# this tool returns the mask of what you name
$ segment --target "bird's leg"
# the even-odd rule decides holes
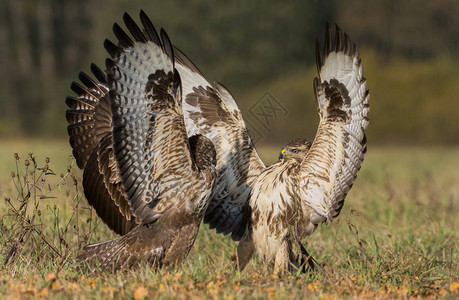
[[[300,248],[299,267],[305,266],[304,273],[308,267],[311,271],[315,271],[317,269],[322,269],[322,268],[316,260],[310,255],[302,244],[299,240],[297,240],[299,248]],[[307,262],[307,267],[306,265]]]
[[[274,272],[277,275],[281,275],[285,273],[285,272],[289,270],[290,258],[291,249],[290,248],[290,242],[289,244],[287,240],[284,240],[281,244],[276,253],[275,259]]]
[[[237,250],[237,266],[240,271],[242,271],[245,267],[252,256],[253,254],[255,249],[251,235],[247,230],[239,243]]]

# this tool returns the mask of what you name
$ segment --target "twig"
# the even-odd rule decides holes
[[[359,249],[361,253],[364,258],[365,262],[368,263],[369,261],[369,260],[366,254],[362,244],[360,240],[358,235],[358,231],[356,227],[351,223],[349,219],[346,219],[347,223],[350,230],[354,235],[359,246]]]

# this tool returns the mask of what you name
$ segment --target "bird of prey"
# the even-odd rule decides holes
[[[318,224],[331,222],[338,214],[361,166],[366,148],[365,131],[368,125],[369,97],[358,52],[346,34],[336,27],[334,41],[331,29],[327,23],[324,53],[316,43],[316,60],[319,77],[314,80],[314,87],[320,118],[317,134],[312,143],[305,139],[297,139],[288,143],[282,150],[278,161],[269,167],[265,166],[257,153],[237,104],[231,93],[221,83],[210,84],[200,71],[184,53],[172,45],[176,71],[180,75],[182,87],[181,107],[188,136],[201,135],[207,137],[215,147],[217,176],[215,189],[204,216],[204,222],[219,233],[230,234],[233,240],[238,241],[238,266],[243,269],[255,251],[268,262],[274,262],[275,269],[282,272],[304,261],[312,265],[311,259],[302,245],[301,240],[313,233]],[[119,159],[112,153],[115,146],[100,138],[101,127],[115,140],[116,133],[109,124],[110,112],[104,110],[104,122],[100,121],[100,126],[93,126],[94,146],[82,146],[71,138],[74,154],[80,167],[86,166],[78,156],[89,157],[92,152],[97,163],[87,164],[90,168],[83,173],[89,180],[83,182],[86,197],[105,223],[117,233],[124,234],[137,227],[138,219],[131,202],[120,177]],[[120,77],[127,81],[138,74],[139,68],[154,68],[159,59],[146,48],[144,39],[157,40],[147,32],[153,32],[151,23],[142,11],[139,16],[145,29],[140,30],[128,15],[124,15],[125,24],[136,40],[127,42],[127,35],[115,24],[115,33],[125,56],[121,60],[132,64],[136,68],[125,68]],[[100,84],[91,83],[83,76],[82,80],[88,87],[82,91],[90,91],[96,99],[98,94],[118,86],[105,83],[103,72],[95,72]],[[135,181],[138,175],[134,173],[125,176],[125,180]],[[132,90],[130,95],[138,97],[138,90]],[[300,248],[298,261],[295,257],[296,248]],[[113,120],[117,116],[112,104]],[[72,129],[69,125],[69,133],[72,138]],[[138,108],[133,106],[131,110],[135,112]]]
[[[65,99],[68,106],[67,116],[70,141],[78,166],[84,170],[83,183],[86,198],[107,225],[122,236],[112,240],[85,246],[79,259],[93,263],[98,261],[100,268],[115,270],[131,266],[142,261],[156,267],[180,263],[184,260],[193,245],[201,222],[212,196],[216,180],[216,153],[212,142],[207,138],[198,134],[189,137],[185,126],[182,108],[180,75],[175,69],[174,50],[164,30],[159,35],[147,17],[141,14],[144,31],[140,30],[131,18],[125,14],[125,21],[134,41],[115,23],[114,32],[118,39],[118,46],[107,40],[104,46],[112,58],[106,61],[106,74],[92,64],[91,68],[99,84],[86,74],[80,73],[80,79],[85,86],[75,83],[71,86],[78,96]],[[151,64],[142,64],[143,59],[152,60]]]
[[[320,50],[320,43],[316,40],[316,64],[319,77],[314,79],[313,83],[320,120],[316,136],[312,142],[302,138],[291,141],[281,151],[279,160],[268,168],[264,165],[257,153],[233,96],[220,84],[209,85],[190,60],[180,57],[177,69],[183,78],[184,86],[183,109],[188,131],[206,136],[213,142],[217,150],[217,165],[218,179],[215,193],[203,221],[222,234],[231,234],[233,239],[239,242],[237,254],[239,268],[243,270],[255,251],[268,263],[274,262],[275,272],[283,272],[307,263],[312,269],[317,265],[300,242],[314,232],[318,224],[330,222],[340,214],[345,198],[353,184],[364,158],[367,149],[365,132],[368,126],[369,96],[358,51],[347,35],[337,25],[334,34],[327,23],[324,51]]]

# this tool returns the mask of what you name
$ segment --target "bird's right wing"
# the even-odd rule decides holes
[[[346,196],[352,186],[363,161],[364,155],[367,150],[365,132],[369,123],[368,115],[369,109],[369,94],[363,74],[362,64],[355,46],[345,34],[336,25],[334,47],[332,43],[332,33],[327,23],[324,54],[322,55],[318,40],[316,46],[316,58],[319,77],[314,79],[314,86],[320,119],[318,130],[316,136],[306,157],[302,162],[299,174],[299,198],[303,200],[303,203],[313,209],[314,213],[310,216],[312,223],[329,222],[339,214]]]
[[[261,160],[253,144],[241,113],[231,93],[222,85],[218,83],[210,84],[188,57],[175,47],[176,67],[181,76],[183,91],[183,109],[188,135],[201,134],[210,139],[216,148],[217,156],[217,166],[218,178],[215,193],[204,218],[204,222],[207,223],[219,233],[227,234],[232,233],[233,240],[240,240],[245,229],[245,212],[248,207],[248,202],[252,184],[254,180],[265,166]]]

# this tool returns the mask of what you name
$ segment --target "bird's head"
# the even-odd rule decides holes
[[[279,155],[279,159],[292,158],[298,158],[303,159],[309,151],[311,144],[307,139],[302,138],[298,138],[298,139],[293,140],[284,146]]]

